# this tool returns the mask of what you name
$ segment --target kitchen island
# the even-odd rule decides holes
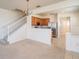
[[[32,27],[29,31],[28,33],[29,39],[30,39],[41,42],[41,43],[45,43],[46,44],[51,45],[51,37],[52,39],[51,33],[51,29],[49,28],[42,28],[40,27],[36,28]]]

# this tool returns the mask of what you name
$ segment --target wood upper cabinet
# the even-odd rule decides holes
[[[35,25],[36,21],[35,23],[35,17],[32,16],[32,25]]]
[[[40,24],[40,18],[34,17],[32,15],[32,25],[36,26],[39,21]]]
[[[42,21],[42,25],[48,26],[49,19],[47,18],[43,19],[42,19],[41,23]]]
[[[40,18],[32,16],[32,25],[35,26],[39,26],[37,25],[44,26],[48,26],[49,18]]]

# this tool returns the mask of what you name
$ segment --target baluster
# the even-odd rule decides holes
[[[9,24],[7,27],[7,39],[9,39]]]

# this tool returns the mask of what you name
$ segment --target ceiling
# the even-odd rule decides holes
[[[49,15],[53,15],[57,13],[68,13],[75,12],[79,11],[79,6],[73,6],[65,8],[54,10],[43,13],[38,14],[38,15],[43,16]]]
[[[18,9],[25,10],[27,5],[27,4],[26,0],[0,0],[0,8],[11,9]],[[56,4],[55,3],[63,1],[64,0],[30,0],[29,3],[29,8],[32,9],[37,8],[35,7],[40,5],[41,7],[52,4]]]

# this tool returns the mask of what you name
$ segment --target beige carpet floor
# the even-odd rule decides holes
[[[0,45],[0,59],[79,59],[79,54],[65,51],[61,49],[57,48],[52,48],[52,47],[42,43],[30,40],[24,40],[10,45]]]

